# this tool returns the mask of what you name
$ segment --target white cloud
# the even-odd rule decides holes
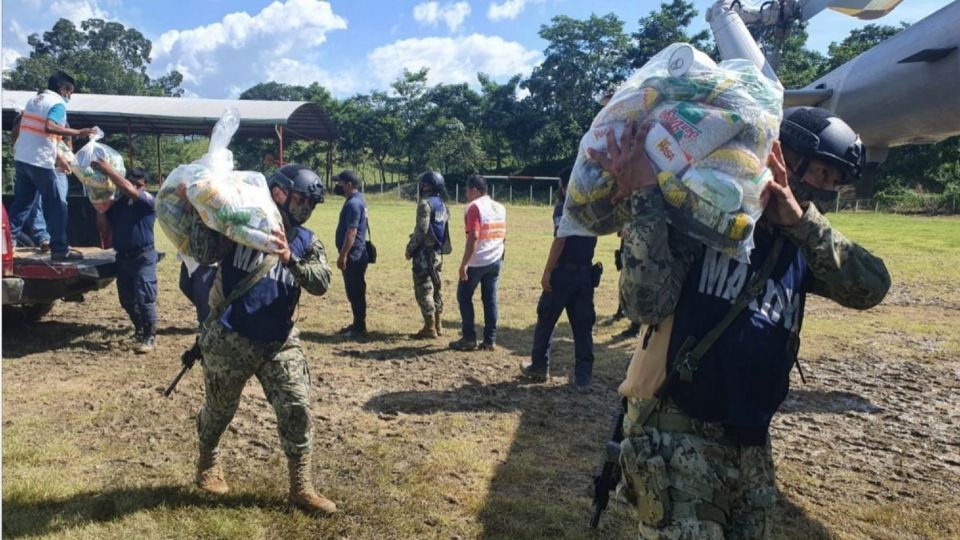
[[[495,21],[507,19],[512,20],[516,18],[525,8],[528,3],[533,2],[541,2],[544,0],[507,0],[500,3],[492,2],[489,7],[487,13],[487,17],[491,20]]]
[[[360,90],[357,79],[352,74],[344,73],[333,74],[315,65],[288,58],[283,58],[272,63],[267,71],[267,79],[286,84],[308,86],[314,82],[319,84],[335,95],[346,95]]]
[[[419,3],[414,7],[413,14],[415,20],[420,23],[435,26],[442,20],[451,32],[457,31],[461,26],[471,11],[469,3],[464,1],[453,4],[448,4],[441,7],[439,2],[434,1]]]
[[[69,20],[79,27],[81,22],[91,18],[97,18],[106,20],[110,19],[108,13],[100,7],[97,0],[56,0],[49,8],[48,12],[53,21],[62,18]]]
[[[185,30],[173,30],[163,33],[154,43],[154,69],[176,69],[184,75],[184,81],[198,86],[214,74],[235,73],[245,79],[252,68],[271,65],[277,58],[287,54],[303,54],[326,42],[328,32],[347,28],[347,20],[334,13],[329,2],[318,0],[289,0],[285,2],[275,1],[255,15],[242,12],[229,13],[216,23]]]
[[[414,71],[424,67],[429,68],[429,83],[465,83],[476,84],[476,76],[479,71],[496,77],[507,77],[517,74],[528,75],[541,59],[540,51],[525,49],[520,43],[504,41],[501,37],[473,34],[468,36],[453,38],[443,38],[437,37],[402,40],[376,49],[368,55],[371,73],[378,79],[381,87],[386,86],[402,74],[403,69]]]
[[[23,56],[15,50],[4,47],[2,50],[2,71],[5,72],[14,68],[16,63],[16,60]]]

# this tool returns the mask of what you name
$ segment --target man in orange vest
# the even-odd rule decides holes
[[[79,251],[69,249],[67,235],[67,207],[65,186],[58,182],[55,168],[57,160],[57,144],[61,137],[89,137],[91,129],[72,129],[67,127],[66,105],[74,92],[75,84],[73,78],[60,70],[48,80],[48,88],[40,92],[27,103],[19,124],[14,129],[15,144],[14,149],[15,170],[14,199],[10,209],[10,223],[12,236],[16,239],[27,219],[38,192],[41,197],[43,214],[50,236],[51,259],[55,261],[78,259],[83,258]]]
[[[466,247],[459,270],[457,296],[462,322],[462,337],[448,345],[455,350],[469,351],[478,349],[472,300],[474,291],[480,285],[484,316],[483,342],[478,348],[490,351],[495,350],[498,311],[497,300],[497,288],[503,261],[506,226],[506,212],[504,207],[487,196],[487,182],[481,175],[473,175],[467,178],[466,191],[468,203],[465,214]]]

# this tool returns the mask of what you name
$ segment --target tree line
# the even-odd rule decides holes
[[[367,171],[367,182],[413,178],[416,173],[431,167],[456,180],[474,172],[490,174],[552,174],[575,158],[578,142],[601,107],[597,98],[612,90],[662,48],[676,41],[688,42],[717,58],[709,32],[692,33],[689,26],[699,14],[690,1],[668,0],[637,22],[634,32],[628,32],[625,22],[614,14],[593,15],[582,20],[560,15],[540,27],[539,36],[547,42],[542,61],[528,77],[517,75],[501,83],[482,73],[477,74],[478,90],[466,84],[428,84],[428,70],[406,71],[385,90],[338,99],[317,83],[301,86],[270,81],[257,84],[240,94],[241,99],[312,101],[329,112],[339,131],[334,157],[338,165]],[[89,19],[79,26],[61,18],[48,33],[30,35],[31,55],[17,60],[15,68],[3,74],[4,89],[34,90],[45,87],[48,75],[61,68],[75,75],[84,93],[181,96],[182,75],[174,71],[153,79],[147,73],[152,43],[138,31],[116,22]],[[877,190],[891,196],[910,190],[960,197],[960,136],[936,144],[895,148],[875,176]],[[806,48],[807,28],[798,25],[784,45],[779,75],[786,88],[802,87],[906,27],[871,24],[851,32],[844,40],[830,44],[826,55]],[[233,147],[239,167],[269,172],[276,162],[276,141],[236,141]],[[191,137],[164,136],[161,169],[164,174],[177,165],[201,155],[207,142]],[[321,169],[327,152],[326,143],[298,141],[286,146],[286,159]],[[156,170],[157,156],[151,141],[135,141],[135,156],[147,169]],[[756,36],[762,46],[771,46],[772,34],[762,32]],[[108,142],[125,150],[126,138],[117,137]]]

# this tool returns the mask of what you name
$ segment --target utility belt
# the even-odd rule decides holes
[[[668,432],[693,434],[727,446],[735,447],[739,446],[737,439],[725,429],[722,423],[701,421],[675,410],[679,408],[672,400],[666,399],[665,404],[656,408],[649,416],[643,424],[644,427],[649,427]],[[630,399],[627,406],[626,416],[633,424],[638,421],[647,402]],[[663,411],[667,407],[671,411]]]
[[[555,268],[571,271],[592,271],[592,266],[591,262],[578,263],[572,262],[558,262]]]
[[[673,447],[656,445],[651,441],[662,438],[650,436],[643,428],[652,427],[665,432],[694,434],[736,448],[736,442],[724,433],[723,426],[715,422],[702,422],[675,411],[676,405],[669,401],[666,412],[659,407],[650,414],[641,427],[634,424],[640,419],[646,401],[629,400],[625,414],[633,424],[621,443],[620,463],[625,482],[617,489],[637,509],[641,521],[653,527],[659,527],[671,520],[689,519],[714,522],[723,526],[727,524],[730,513],[730,501],[726,493],[709,485],[686,478],[679,484],[673,485],[667,463],[672,459]]]
[[[590,262],[581,263],[571,262],[558,262],[554,270],[562,270],[570,272],[580,272],[589,273],[592,286],[595,288],[599,286],[603,271],[603,267],[602,263],[598,262],[594,264]]]
[[[150,252],[154,251],[155,247],[154,244],[150,244],[150,245],[140,248],[130,250],[116,251],[116,259],[128,260],[135,259],[141,256]]]

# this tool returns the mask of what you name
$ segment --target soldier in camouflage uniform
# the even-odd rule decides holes
[[[429,171],[421,174],[419,178],[420,199],[417,209],[416,224],[405,251],[406,260],[412,260],[412,270],[415,296],[423,317],[425,326],[412,337],[419,339],[434,339],[442,333],[441,316],[443,309],[440,274],[442,269],[442,254],[449,254],[452,250],[449,237],[449,213],[440,196],[444,189],[444,178],[437,172]]]
[[[868,309],[883,300],[891,281],[883,261],[843,236],[823,217],[838,184],[858,178],[864,162],[864,148],[858,136],[839,118],[821,109],[803,107],[785,110],[779,141],[768,161],[775,179],[764,193],[765,211],[754,232],[755,245],[748,263],[734,260],[693,240],[668,225],[655,174],[643,150],[644,133],[628,127],[618,146],[611,131],[608,135],[609,155],[593,152],[593,157],[617,179],[619,190],[614,199],[628,199],[633,217],[626,227],[621,292],[628,318],[647,325],[645,338],[633,358],[619,392],[627,401],[620,461],[624,476],[619,490],[638,510],[642,539],[767,538],[770,533],[777,494],[768,430],[772,417],[788,392],[790,370],[796,361],[806,293],[818,294],[854,309]],[[701,342],[712,343],[697,359],[691,362],[691,346]],[[732,310],[736,315],[725,327],[720,323]]]
[[[281,446],[287,458],[290,481],[289,502],[310,513],[328,514],[337,511],[334,503],[315,492],[311,480],[312,419],[310,412],[310,378],[306,359],[292,317],[299,301],[301,288],[314,295],[322,295],[330,288],[331,276],[323,244],[304,226],[317,203],[323,202],[323,186],[314,172],[300,165],[287,165],[276,172],[269,181],[272,197],[283,215],[284,229],[277,231],[279,251],[271,255],[234,243],[196,220],[190,238],[191,253],[202,264],[220,263],[210,300],[211,312],[202,327],[200,343],[204,359],[203,366],[206,400],[197,417],[199,452],[196,485],[209,492],[221,494],[229,491],[220,465],[218,443],[237,410],[243,388],[250,377],[256,376],[276,414]]]

